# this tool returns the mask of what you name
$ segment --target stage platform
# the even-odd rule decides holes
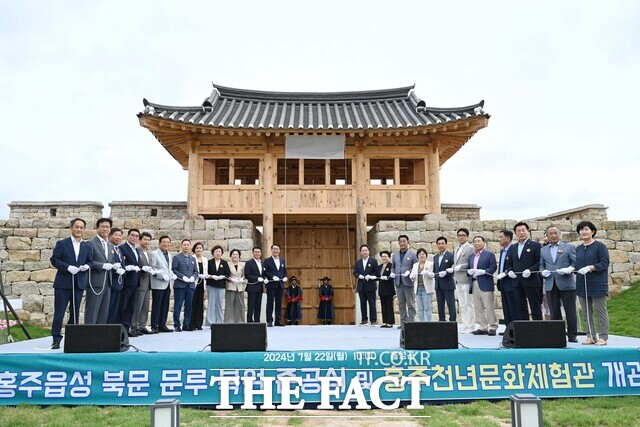
[[[446,401],[485,399],[503,399],[517,393],[531,393],[540,397],[562,397],[632,395],[640,395],[640,339],[611,335],[608,346],[599,347],[568,343],[567,348],[501,349],[502,337],[459,334],[459,348],[450,350],[405,350],[400,347],[400,330],[376,327],[332,326],[291,326],[267,328],[268,347],[266,352],[215,353],[209,350],[211,330],[167,333],[131,338],[129,343],[138,348],[121,353],[66,354],[61,350],[50,350],[51,337],[0,345],[0,405],[37,404],[147,405],[161,398],[175,398],[188,405],[217,405],[228,401],[231,406],[254,402],[259,409],[265,398],[278,408],[287,389],[295,390],[291,402],[305,401],[305,407],[325,400],[337,406],[347,400],[354,406],[360,392],[372,407],[381,407],[381,402]],[[220,381],[231,381],[228,389],[220,386]]]

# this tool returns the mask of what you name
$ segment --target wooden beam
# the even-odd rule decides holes
[[[439,136],[436,136],[430,148],[428,159],[429,165],[428,164],[429,178],[429,209],[431,213],[437,214],[441,214],[440,197],[440,183],[439,178],[440,158],[439,147],[440,145]]]
[[[356,153],[356,175],[355,173],[356,186],[356,249],[362,245],[367,243],[367,199],[368,177],[368,162],[364,154],[364,145],[359,141],[358,146],[358,150]]]
[[[197,140],[193,140],[190,144],[188,158],[188,188],[187,207],[188,215],[197,217],[199,209],[198,197],[200,193],[198,188],[202,175],[202,166],[199,155],[197,151],[197,147],[198,145]]]
[[[273,214],[275,181],[274,166],[274,156],[271,150],[273,145],[272,141],[265,140],[266,149],[264,155],[262,163],[262,177],[261,182],[263,190],[263,233],[262,246],[263,254],[268,254],[270,248],[273,243]]]

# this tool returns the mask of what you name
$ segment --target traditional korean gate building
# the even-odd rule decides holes
[[[325,274],[334,277],[336,324],[348,324],[354,321],[354,298],[351,268],[357,256],[359,244],[366,243],[367,228],[382,219],[421,219],[425,214],[440,213],[439,170],[477,131],[487,126],[489,117],[483,110],[483,102],[460,108],[430,108],[416,96],[413,86],[391,89],[355,92],[317,93],[270,92],[230,88],[214,85],[213,92],[198,106],[170,106],[144,101],[144,111],[138,114],[140,125],[147,128],[188,173],[188,213],[209,219],[224,218],[250,219],[263,230],[263,251],[267,256],[272,242],[281,244],[290,274],[300,277],[306,291],[303,301],[304,323],[314,323],[319,298],[312,289]]]

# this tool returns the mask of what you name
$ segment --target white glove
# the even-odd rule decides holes
[[[578,270],[579,275],[580,274],[585,275],[591,271],[589,267],[587,266],[584,267]]]
[[[86,264],[79,266],[79,270],[84,272],[85,271],[89,270],[90,267]]]
[[[415,280],[415,276],[414,276],[410,274],[409,279],[410,277],[410,280],[414,281]]]
[[[194,277],[189,277],[189,282],[191,283],[195,283],[195,281],[196,281]]]
[[[75,266],[69,265],[67,269],[67,271],[68,271],[73,275],[77,274],[80,270],[79,268]]]
[[[118,268],[116,271],[117,274],[121,276],[122,275],[125,273],[125,270],[121,268]]]
[[[125,265],[125,270],[128,271],[133,271],[135,267],[136,266],[131,265],[127,265],[126,267]]]
[[[363,280],[364,278],[364,276],[363,275],[359,275],[358,278],[359,280]]]
[[[283,282],[287,282],[288,280],[287,276],[286,278],[285,276],[282,280]]]
[[[365,281],[369,281],[371,278],[371,276],[369,275],[367,275],[364,277]]]
[[[232,282],[237,284],[242,283],[242,279],[236,278],[232,278]]]
[[[392,279],[394,279],[396,276],[396,274],[392,272],[391,272],[389,277]]]
[[[277,276],[273,276],[272,281],[278,281],[280,280]]]
[[[186,276],[182,276],[181,280],[185,282],[189,282],[190,280],[190,278]]]
[[[524,277],[525,279],[530,277],[531,275],[531,273],[529,269],[527,269],[522,272],[523,279]]]
[[[119,263],[115,263],[112,268],[114,269],[118,269],[122,268],[121,264]]]
[[[177,279],[177,275],[176,275],[173,273],[171,273],[171,280],[175,280]]]
[[[435,276],[435,273],[429,271],[425,272],[427,273],[427,277],[432,278],[436,277]]]
[[[558,269],[556,272],[561,275],[571,274],[574,270],[574,267],[570,266],[569,267]]]
[[[262,283],[263,281],[264,283],[264,278],[263,277],[259,277],[258,280],[258,282]]]
[[[201,279],[206,279],[207,277],[207,275],[203,274],[198,274],[198,278]]]
[[[168,283],[169,279],[169,276],[166,274],[162,274],[162,279],[163,281],[167,281]]]
[[[429,272],[428,270],[424,269],[421,274],[424,276],[426,276]]]
[[[469,269],[468,268],[467,273],[472,276],[475,274],[476,274],[476,269]]]
[[[457,272],[461,270],[462,266],[463,265],[457,265],[454,267],[454,271]]]
[[[410,275],[410,271],[407,271],[401,275],[404,277],[408,277]]]
[[[440,278],[444,278],[446,276],[447,272],[445,271],[440,271],[438,274]]]
[[[153,276],[154,276],[158,273],[152,268],[151,268],[148,273],[149,274]]]
[[[550,271],[545,269],[541,273],[541,275],[545,278],[549,277],[551,274],[551,272]],[[562,274],[561,272],[560,274]]]
[[[481,276],[486,274],[486,271],[482,269],[479,269],[475,270],[476,277],[477,276]]]
[[[102,269],[106,271],[108,271],[115,267],[114,266],[114,265],[109,263],[105,263],[102,265]]]
[[[387,280],[387,276],[383,275],[381,277],[380,275],[380,280]]]
[[[517,278],[517,276],[515,272],[511,271],[509,271],[508,276],[513,279]]]
[[[502,272],[497,275],[497,279],[500,280],[504,278],[504,276],[505,278],[507,274],[506,272]]]
[[[448,268],[444,271],[446,271],[446,273],[451,274],[455,271],[454,270],[453,268]]]
[[[142,271],[149,273],[153,270],[152,269],[150,266],[143,266],[142,269]]]

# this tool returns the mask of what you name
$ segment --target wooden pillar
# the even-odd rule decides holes
[[[275,191],[274,168],[274,156],[272,152],[274,143],[268,140],[265,144],[265,151],[262,166],[262,172],[263,200],[263,222],[262,220],[263,231],[262,248],[264,257],[269,253],[270,248],[273,243],[273,229],[274,225],[273,210],[273,202]]]
[[[429,148],[428,164],[429,178],[429,182],[428,186],[429,190],[428,200],[430,213],[437,214],[441,214],[440,189],[439,171],[440,167],[439,154],[439,137],[435,137]]]
[[[356,143],[356,156],[355,160],[356,166],[355,174],[356,186],[356,243],[357,245],[356,249],[362,245],[367,243],[367,202],[368,176],[367,163],[364,154],[364,145],[361,140]]]
[[[188,185],[187,208],[188,216],[197,216],[199,213],[199,193],[198,189],[202,174],[201,170],[202,168],[199,154],[197,151],[199,144],[197,141],[191,141],[189,147],[188,174]]]

